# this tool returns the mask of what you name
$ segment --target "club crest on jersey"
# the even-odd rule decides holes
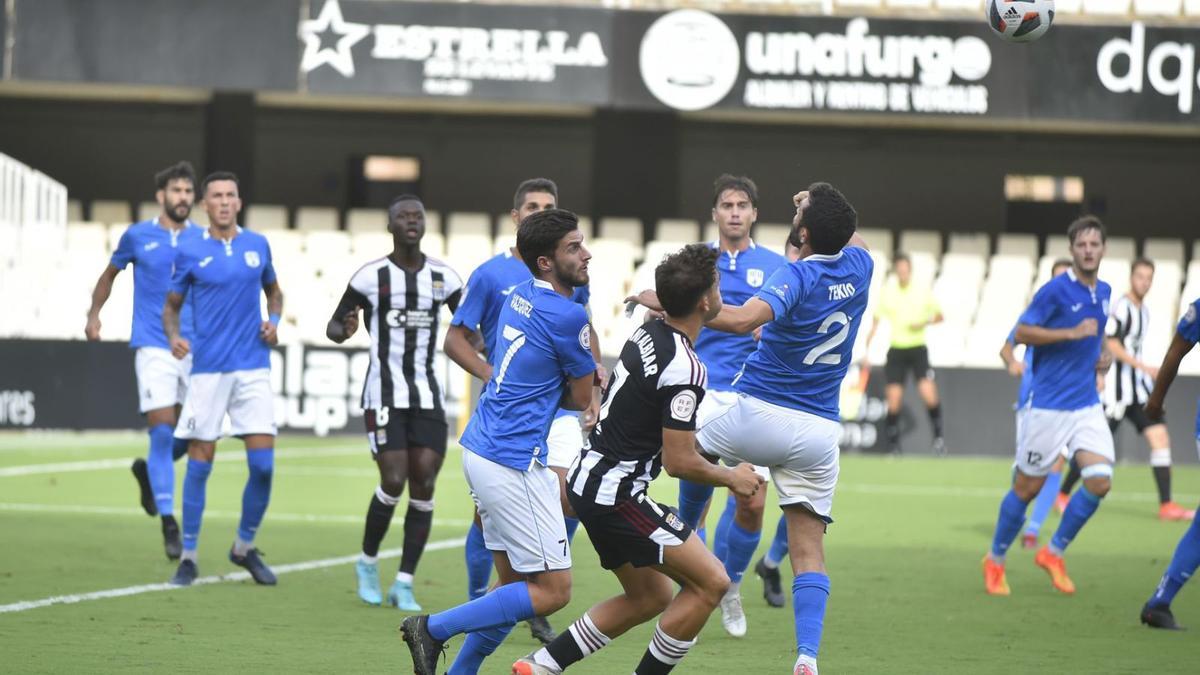
[[[254,251],[244,251],[244,260],[247,266],[252,268],[256,268],[260,266],[261,262],[258,252]]]
[[[748,285],[755,288],[761,287],[764,281],[764,271],[760,269],[751,268],[747,269],[746,280]]]
[[[682,531],[684,528],[684,524],[674,513],[668,512],[665,516],[666,523],[673,529],[677,531]]]
[[[145,251],[149,251],[154,250],[159,247],[159,242],[151,242],[143,246]]]
[[[446,297],[445,284],[443,280],[434,280],[432,283],[432,296],[435,301],[444,301]]]
[[[1196,305],[1192,303],[1188,308],[1185,314],[1184,321],[1190,324],[1196,322],[1197,318],[1197,312]]]

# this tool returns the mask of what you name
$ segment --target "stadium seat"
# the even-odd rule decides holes
[[[623,218],[607,217],[601,219],[599,236],[609,240],[622,240],[628,242],[638,250],[644,245],[642,222],[635,218]]]
[[[257,231],[282,230],[288,229],[288,215],[286,206],[267,204],[254,204],[244,208],[241,216],[244,226]]]
[[[1134,14],[1139,17],[1144,16],[1162,16],[1177,17],[1180,15],[1183,4],[1182,0],[1134,0]]]
[[[1200,0],[1183,0],[1183,14],[1189,17],[1195,17],[1200,16]]]
[[[511,232],[503,232],[494,239],[493,246],[493,252],[498,254],[515,247],[516,243],[516,233]]]
[[[702,241],[707,242],[717,241],[719,238],[719,229],[715,222],[710,221],[705,223],[702,229]]]
[[[699,228],[696,221],[684,219],[662,219],[655,225],[654,239],[661,242],[675,242],[681,244],[696,243],[699,232]]]
[[[116,200],[96,200],[91,203],[91,210],[90,221],[113,224],[118,223],[127,225],[133,222],[130,206],[128,202]]]
[[[465,279],[477,267],[493,255],[493,242],[491,236],[478,233],[455,233],[454,228],[453,217],[458,214],[452,214],[450,223],[451,233],[446,239],[446,250],[445,261]]]
[[[77,199],[69,199],[67,203],[67,222],[84,222],[84,216],[82,202]]]
[[[1011,256],[1027,256],[1031,262],[1038,259],[1038,241],[1036,235],[1020,233],[1003,233],[998,236],[996,254]]]
[[[934,4],[937,9],[941,11],[956,13],[961,12],[978,12],[982,10],[982,0],[935,0]]]
[[[488,242],[487,251],[491,249],[492,228],[489,217],[486,213],[466,212],[453,212],[447,218],[446,228],[445,232],[448,236],[448,241],[453,248],[453,240],[457,237],[466,235],[486,238]]]
[[[354,257],[363,261],[386,255],[392,250],[393,242],[391,235],[383,231],[361,231],[350,233],[351,252]],[[426,237],[430,236],[427,232]]]
[[[304,247],[309,259],[315,263],[348,258],[350,254],[350,238],[347,233],[336,230],[317,230],[304,233]]]
[[[427,232],[422,241],[422,250],[429,256],[441,259],[446,258],[446,242],[444,236],[439,232]],[[463,276],[465,282],[467,274],[472,270],[464,271],[456,269],[456,272]],[[390,253],[391,247],[389,242],[388,250]]]
[[[885,6],[890,9],[908,10],[921,9],[929,9],[932,5],[932,0],[885,0]]]
[[[909,254],[926,253],[935,260],[941,258],[942,250],[941,233],[927,230],[904,230],[900,233],[898,250]]]
[[[1069,14],[1079,14],[1083,12],[1083,0],[1056,0],[1055,5],[1056,9],[1056,13]]]
[[[887,229],[865,228],[859,228],[858,233],[866,242],[868,246],[873,253],[882,253],[889,261],[894,250],[894,240],[893,233]]]
[[[982,260],[987,258],[991,252],[990,236],[986,233],[967,233],[959,232],[949,234],[947,254],[953,253],[972,254],[978,257]]]
[[[1195,261],[1200,260],[1200,239],[1196,239],[1193,243],[1191,250],[1191,254],[1189,259],[1189,263]]]
[[[386,209],[353,208],[346,211],[345,218],[346,230],[353,233],[364,232],[385,232],[388,218]],[[429,220],[427,212],[426,217],[427,232],[429,228]]]
[[[591,217],[579,215],[578,217],[579,221],[579,228],[586,240],[590,240],[596,235]]]
[[[835,7],[845,9],[852,12],[867,8],[878,8],[882,7],[882,0],[837,0],[834,4]]]
[[[108,238],[106,228],[102,223],[94,222],[68,223],[66,243],[68,251],[85,251],[98,252],[102,255],[110,250],[108,244]]]
[[[1083,0],[1083,8],[1085,14],[1096,16],[1125,16],[1129,14],[1131,6],[1131,0]]]
[[[786,243],[790,234],[792,227],[791,225],[768,223],[759,223],[754,226],[753,233],[754,242],[758,245],[765,246],[770,249],[782,254],[786,247]]]
[[[1043,255],[1050,256],[1057,258],[1061,257],[1070,258],[1070,243],[1068,237],[1064,234],[1056,234],[1047,236]]]
[[[295,229],[303,231],[318,231],[339,230],[339,215],[338,210],[332,207],[310,206],[301,206],[296,209]]]
[[[192,209],[189,218],[193,223],[207,228],[210,224],[207,212],[199,205]]]
[[[1184,246],[1182,240],[1171,238],[1149,238],[1143,241],[1143,248],[1142,255],[1159,264],[1166,262],[1172,262],[1180,266],[1184,264]]]
[[[1109,257],[1118,258],[1130,261],[1137,257],[1135,243],[1133,239],[1129,237],[1119,237],[1109,236],[1106,245],[1105,257]]]
[[[157,202],[151,201],[144,201],[139,203],[137,211],[137,222],[149,220],[155,218],[162,212],[162,208]],[[199,208],[198,204],[193,208]]]
[[[301,232],[284,229],[272,229],[264,232],[271,248],[272,257],[278,267],[281,261],[285,264],[301,264],[304,257],[304,238]]]
[[[1113,299],[1127,292],[1130,284],[1130,260],[1125,258],[1109,257],[1107,256],[1101,260],[1099,275],[1100,279],[1106,282],[1111,286]]]

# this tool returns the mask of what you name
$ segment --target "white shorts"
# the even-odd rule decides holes
[[[1028,411],[1032,408],[1026,407],[1018,407],[1015,412],[1015,423],[1017,444],[1021,443],[1020,442],[1023,427],[1028,416]],[[1070,457],[1070,452],[1065,445],[1060,450],[1060,454],[1062,458],[1069,461]]]
[[[743,461],[769,468],[771,478],[778,492],[780,505],[807,504],[816,515],[830,523],[833,494],[839,471],[841,423],[819,416],[773,404],[742,394],[738,394],[735,402],[719,411],[698,431],[697,440],[706,453],[715,454],[730,463]]]
[[[718,416],[736,404],[739,394],[733,391],[713,390],[706,390],[696,415],[696,428],[700,429],[710,420]],[[770,471],[767,467],[755,464],[754,471],[765,480],[771,480]]]
[[[1025,414],[1025,419],[1019,423],[1016,463],[1017,469],[1028,476],[1044,476],[1048,474],[1057,458],[1065,447],[1068,460],[1076,451],[1085,450],[1102,456],[1112,463],[1115,459],[1113,441],[1102,406],[1098,403],[1086,408],[1070,411],[1030,408]]]
[[[491,461],[464,448],[462,462],[464,474],[482,522],[485,545],[490,551],[505,551],[513,570],[526,574],[571,568],[571,558],[566,533],[557,475],[547,467],[536,464],[528,471],[516,470]]]
[[[189,353],[184,359],[176,359],[169,350],[158,347],[139,347],[135,355],[135,369],[139,400],[139,412],[143,414],[153,410],[172,407],[183,402],[186,397],[193,356]]]
[[[555,418],[551,426],[547,439],[547,466],[567,469],[580,454],[583,443],[583,435],[578,414]]]
[[[217,441],[222,435],[222,424],[227,413],[231,421],[230,435],[238,437],[255,434],[275,435],[274,407],[269,368],[219,373],[197,373],[192,375],[188,391],[175,432],[175,437],[205,441]]]

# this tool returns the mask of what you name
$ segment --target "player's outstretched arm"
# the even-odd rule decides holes
[[[1000,350],[999,355],[1010,375],[1017,377],[1023,376],[1024,371],[1024,364],[1019,360],[1015,358],[1014,351],[1014,344],[1010,341],[1006,340]]]
[[[706,327],[725,332],[740,334],[752,333],[757,328],[774,319],[774,311],[768,303],[757,297],[753,297],[740,307],[730,306],[723,306],[718,315],[706,323]]]
[[[273,346],[278,343],[277,327],[281,317],[283,305],[283,293],[276,279],[263,284],[263,288],[267,301],[267,308],[269,319],[261,323],[260,338],[267,344]]]
[[[1145,406],[1145,411],[1150,420],[1159,421],[1163,418],[1165,397],[1177,374],[1180,363],[1193,347],[1193,342],[1176,333],[1170,345],[1162,363],[1154,383],[1154,387]]]
[[[569,379],[560,403],[560,407],[570,410],[581,411],[585,410],[590,406],[593,396],[593,382],[595,375],[594,370],[581,377]]]
[[[450,359],[473,376],[486,383],[491,379],[492,369],[488,362],[481,357],[481,352],[473,341],[476,332],[463,325],[451,325],[448,329],[443,345],[444,352]],[[482,344],[481,338],[477,344]]]
[[[1089,318],[1083,320],[1074,327],[1054,329],[1023,323],[1018,324],[1015,334],[1016,341],[1027,345],[1040,346],[1062,342],[1076,340],[1094,336],[1098,334],[1098,324],[1095,319]]]
[[[180,314],[184,299],[182,294],[174,292],[168,292],[162,313],[163,327],[173,356],[178,359],[183,359],[190,351],[190,343],[185,339],[181,337],[180,324]]]
[[[695,448],[695,431],[674,429],[663,427],[662,466],[670,476],[698,483],[723,487],[727,487],[740,496],[746,497],[753,496],[765,481],[755,473],[752,466],[746,463],[730,468],[711,462],[700,455]]]
[[[326,335],[328,339],[337,344],[341,344],[354,335],[357,330],[359,323],[358,312],[360,307],[366,307],[366,298],[351,286],[348,286],[332,316],[327,324]]]
[[[88,311],[85,332],[86,338],[90,341],[95,341],[100,339],[101,324],[99,314],[110,295],[115,278],[121,269],[110,263],[102,272],[97,281],[91,296],[91,305]]]

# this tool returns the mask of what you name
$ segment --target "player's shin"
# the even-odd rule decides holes
[[[1035,538],[1049,513],[1057,496],[1061,480],[1061,472],[1052,472],[1047,477],[1046,481],[1036,497],[1031,516],[1025,530],[1026,534],[1032,534]]]
[[[362,555],[364,560],[369,563],[374,563],[382,541],[388,530],[398,501],[398,496],[393,496],[384,491],[383,486],[377,486],[370,501],[365,521],[362,545]]]
[[[1158,493],[1160,505],[1172,502],[1171,478],[1171,449],[1167,447],[1150,450],[1150,464]],[[150,473],[153,481],[153,472]]]
[[[714,556],[719,560],[724,562],[728,554],[728,533],[730,525],[733,523],[736,511],[736,499],[731,493],[728,497],[723,511],[714,530],[712,548]]]
[[[410,576],[414,574],[429,537],[432,521],[434,504],[433,500],[421,500],[410,497],[404,523],[404,540],[399,571]]]
[[[539,650],[533,655],[533,659],[538,663],[549,668],[560,671],[596,652],[610,642],[611,638],[599,630],[589,615],[586,613],[562,632],[548,645]]]
[[[169,517],[173,512],[174,493],[175,481],[172,448],[174,442],[172,426],[166,424],[157,424],[149,429],[150,444],[147,459],[147,471],[157,509],[160,516]],[[186,447],[187,440],[180,439]]]
[[[171,449],[172,460],[176,461],[187,455],[188,451],[189,443],[188,439],[174,438]]]
[[[508,625],[468,634],[454,661],[447,671],[447,675],[475,675],[481,667],[484,660],[494,652],[512,631],[513,625]]]
[[[1147,604],[1152,607],[1165,607],[1169,606],[1178,592],[1188,579],[1192,577],[1200,566],[1200,521],[1194,520],[1179,542],[1170,563],[1157,588]]]
[[[990,554],[991,558],[997,562],[1003,563],[1007,551],[1019,533],[1024,522],[1024,516],[1028,503],[1024,501],[1011,489],[1005,496],[1001,503]]]
[[[479,598],[429,617],[428,626],[429,634],[436,640],[443,642],[457,634],[481,631],[503,626],[510,626],[535,616],[533,604],[530,594],[528,581],[520,581],[502,586]]]
[[[798,653],[802,656],[808,656],[815,660],[817,657],[823,630],[823,624],[830,587],[829,576],[820,572],[806,572],[795,576],[793,583],[793,602],[795,625],[795,635]]]
[[[695,530],[697,526],[705,506],[711,497],[714,490],[713,486],[695,483],[680,478],[679,485],[679,514],[682,520]]]
[[[651,642],[634,672],[634,675],[662,675],[671,671],[687,654],[690,649],[697,643],[694,636],[690,639],[680,639],[672,636],[666,632],[661,622],[656,626]]]
[[[779,519],[771,545],[768,551],[764,557],[764,561],[767,567],[772,569],[777,568],[788,553],[788,537],[786,517],[781,515]]]
[[[183,488],[183,559],[196,560],[196,552],[206,498],[206,484],[212,469],[212,463],[189,458]]]
[[[1084,485],[1074,493],[1064,512],[1059,526],[1052,538],[1049,547],[1051,553],[1060,556],[1099,507],[1103,494],[1095,494],[1088,484],[1089,479],[1101,479],[1110,480],[1113,472],[1111,465],[1100,463],[1081,468],[1081,475],[1084,480]]]
[[[727,544],[727,552],[724,562],[726,572],[734,586],[738,585],[750,563],[761,539],[761,530],[755,531],[746,530],[735,521],[730,523],[725,536]]]
[[[472,523],[466,539],[465,552],[465,558],[468,575],[468,597],[473,600],[483,596],[487,593],[490,576],[493,563],[493,557],[491,553],[486,547],[482,529],[478,523]]]
[[[234,553],[241,556],[252,548],[254,539],[265,514],[269,502],[272,482],[274,462],[274,448],[248,448],[246,454],[249,473],[243,494],[242,513],[234,546]]]

